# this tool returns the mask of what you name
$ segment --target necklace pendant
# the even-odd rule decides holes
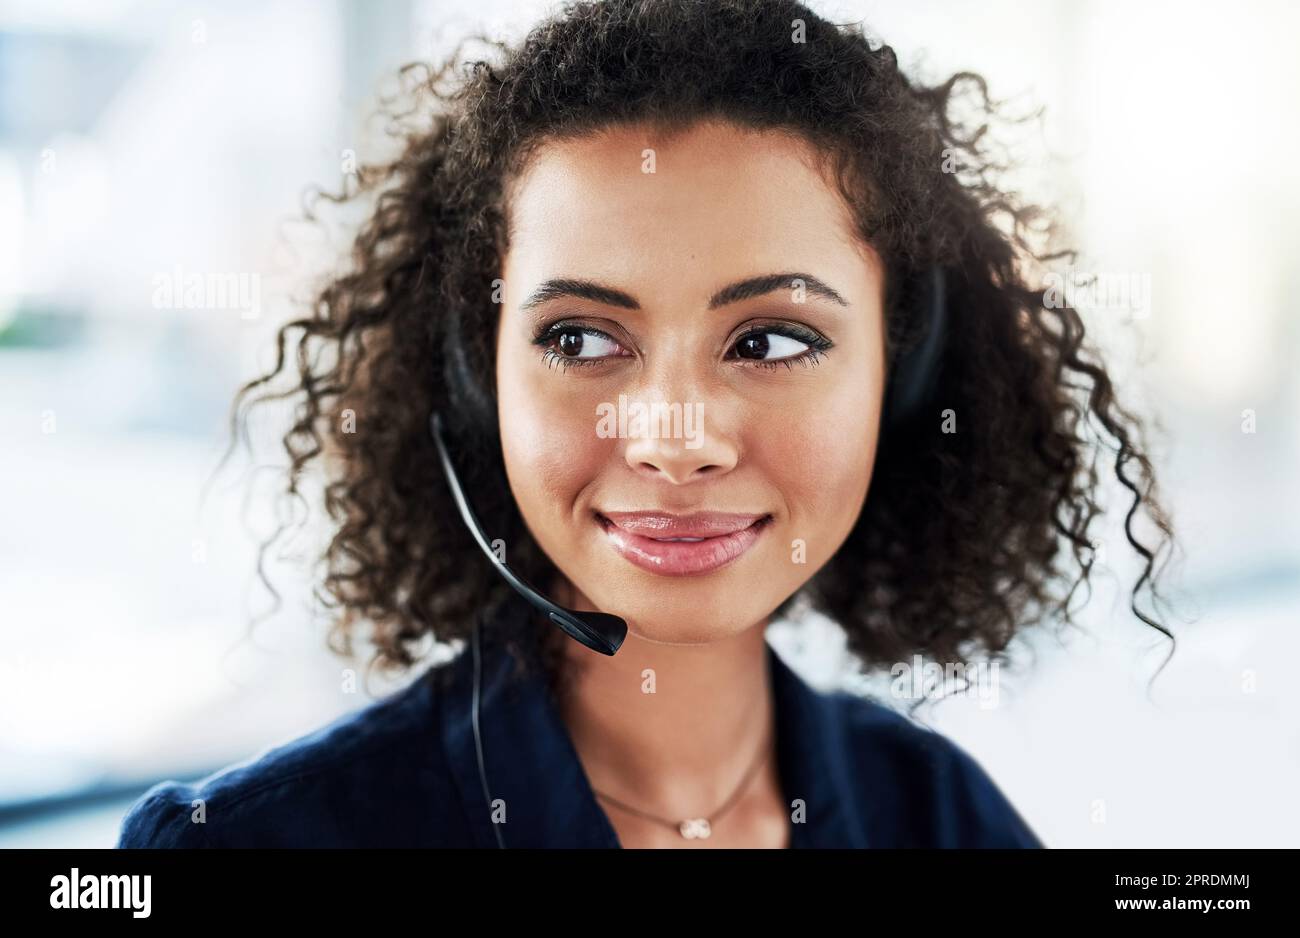
[[[707,818],[689,818],[682,821],[679,827],[681,835],[686,839],[707,839],[711,833],[711,828]]]

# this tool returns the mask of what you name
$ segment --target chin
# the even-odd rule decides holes
[[[733,637],[747,629],[749,625],[712,623],[708,625],[666,619],[662,614],[651,612],[648,618],[637,616],[627,619],[630,633],[642,640],[659,644],[682,645],[708,645]]]
[[[733,638],[766,618],[779,600],[769,606],[756,599],[753,589],[741,584],[706,584],[700,579],[693,583],[660,581],[650,586],[628,585],[628,594],[610,597],[607,605],[596,599],[598,609],[618,615],[627,621],[630,633],[646,641],[673,644],[707,644]]]

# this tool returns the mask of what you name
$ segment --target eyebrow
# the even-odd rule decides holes
[[[768,274],[745,279],[729,285],[716,292],[709,301],[708,308],[713,310],[726,305],[768,294],[784,288],[793,289],[797,279],[807,292],[844,306],[849,305],[839,293],[821,279],[806,273],[794,272]],[[628,293],[588,280],[568,278],[556,278],[545,281],[535,289],[521,305],[521,310],[530,310],[553,299],[568,296],[632,310],[640,310],[641,306],[635,298]]]

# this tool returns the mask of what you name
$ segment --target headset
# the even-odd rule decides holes
[[[922,336],[916,346],[902,352],[889,374],[884,405],[885,423],[890,430],[897,430],[915,423],[933,397],[937,388],[944,343],[949,330],[946,276],[945,269],[937,264],[906,280],[901,302],[917,310]]]
[[[901,353],[888,378],[884,404],[885,426],[896,431],[915,421],[933,395],[937,383],[948,318],[945,272],[941,266],[935,265],[908,280],[902,301],[914,306],[921,321],[922,337],[917,344]],[[496,570],[517,593],[572,638],[592,650],[612,657],[619,650],[627,634],[627,621],[611,614],[567,609],[553,602],[509,567],[505,561],[494,552],[462,486],[451,457],[441,416],[437,409],[430,414],[429,426],[447,482],[463,521]],[[482,670],[480,636],[482,614],[477,614],[472,633],[474,676],[472,700],[472,721],[478,765],[485,801],[492,803],[486,775],[479,722],[479,706]],[[499,849],[505,847],[500,824],[492,823]]]

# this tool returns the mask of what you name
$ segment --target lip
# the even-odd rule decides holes
[[[651,511],[596,512],[595,520],[615,552],[641,569],[661,575],[684,576],[710,573],[735,561],[751,548],[771,521],[771,514],[703,512],[683,516]],[[699,538],[691,541],[672,541],[664,538]]]

